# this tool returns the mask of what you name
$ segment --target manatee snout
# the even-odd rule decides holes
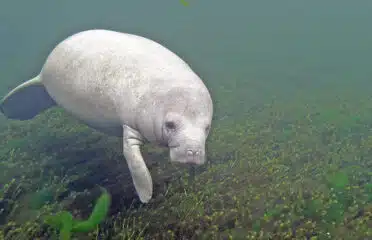
[[[205,155],[203,150],[196,148],[197,149],[193,148],[195,149],[188,149],[187,148],[186,153],[187,158],[186,156],[187,163],[191,163],[193,164],[200,165],[205,163]]]
[[[192,164],[201,165],[205,163],[206,161],[205,146],[205,142],[204,137],[201,141],[189,140],[187,140],[181,144],[176,147],[170,148],[170,158],[172,162],[176,162]]]

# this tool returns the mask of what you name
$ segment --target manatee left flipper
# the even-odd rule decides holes
[[[52,99],[41,82],[40,75],[21,84],[8,93],[0,102],[0,111],[7,117],[11,119],[26,120],[31,119],[43,111],[51,107],[56,105],[55,101]]]

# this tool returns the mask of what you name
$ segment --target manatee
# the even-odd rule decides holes
[[[146,203],[152,198],[153,190],[152,178],[141,153],[141,146],[148,142],[169,148],[170,162],[178,162],[193,166],[204,164],[206,160],[205,142],[210,132],[213,112],[213,103],[209,91],[199,76],[192,70],[190,66],[175,53],[153,40],[138,35],[101,29],[92,29],[73,34],[57,44],[47,57],[42,69],[38,75],[11,90],[0,102],[0,110],[8,119],[29,120],[49,108],[56,106],[61,107],[70,114],[92,128],[112,136],[121,137],[123,142],[123,153],[132,177],[134,186],[141,202]]]

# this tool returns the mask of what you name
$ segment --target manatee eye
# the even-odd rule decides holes
[[[174,122],[172,121],[169,121],[165,122],[165,125],[168,130],[175,130],[176,126]]]

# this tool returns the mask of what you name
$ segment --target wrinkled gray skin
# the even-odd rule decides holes
[[[144,142],[148,141],[169,147],[171,161],[185,163],[202,164],[206,161],[205,144],[211,125],[213,106],[211,96],[202,81],[182,59],[168,49],[153,41],[139,36],[105,30],[90,30],[75,34],[61,42],[49,55],[39,75],[35,78],[16,88],[5,97],[0,105],[2,112],[10,118],[25,120],[31,118],[38,113],[56,104],[62,107],[67,111],[93,128],[108,134],[123,137],[123,152],[130,170],[134,185],[141,201],[145,203],[151,199],[153,188],[152,179],[141,154],[140,147]],[[26,94],[35,94],[24,90],[31,86],[45,88],[44,105],[30,106],[27,114],[17,110],[10,103],[12,98],[20,102],[22,97],[27,99]]]

